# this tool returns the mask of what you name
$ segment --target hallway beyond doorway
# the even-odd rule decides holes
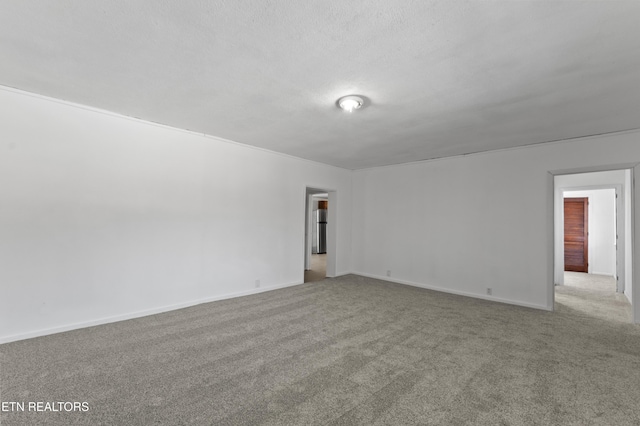
[[[556,286],[555,310],[561,312],[571,311],[582,315],[621,322],[631,322],[632,316],[632,307],[627,298],[624,294],[616,292],[616,279],[610,276],[575,272],[565,272],[565,285]]]
[[[312,254],[310,264],[311,270],[304,270],[304,283],[323,280],[326,276],[326,254]]]
[[[588,290],[594,290],[608,292],[616,292],[616,285],[615,278],[611,276],[578,272],[565,271],[565,285],[573,287],[576,287]]]

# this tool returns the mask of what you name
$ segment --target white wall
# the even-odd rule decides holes
[[[150,313],[210,300],[303,282],[305,203],[305,186],[329,188],[337,191],[337,219],[336,268],[339,274],[350,272],[351,204],[351,172],[187,132],[75,106],[9,89],[0,90],[0,342]],[[255,288],[255,280],[261,280],[260,289]]]
[[[616,276],[615,205],[615,189],[603,189],[599,190],[579,191],[564,191],[564,198],[589,198],[588,213],[588,273],[614,276]],[[624,178],[624,171],[621,172]]]
[[[486,288],[492,288],[492,299],[546,309],[553,309],[553,181],[551,172],[563,171],[605,165],[616,165],[640,162],[640,132],[629,132],[618,134],[452,158],[364,170],[354,172],[354,218],[363,218],[353,224],[353,268],[355,272],[384,279],[387,270],[391,270],[391,280],[479,297],[486,297]]]

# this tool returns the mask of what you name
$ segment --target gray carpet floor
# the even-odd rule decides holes
[[[564,271],[565,286],[576,287],[588,290],[598,291],[602,292],[615,293],[616,289],[616,282],[614,276],[577,272]]]
[[[150,425],[154,424],[257,425],[640,425],[640,327],[631,324],[614,310],[627,309],[609,300],[597,315],[589,315],[590,296],[579,288],[559,289],[556,296],[557,312],[547,312],[457,296],[350,275],[256,295],[210,303],[161,314],[1,345],[1,401],[87,401],[88,412],[1,412],[1,425]]]

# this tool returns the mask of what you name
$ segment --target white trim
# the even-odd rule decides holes
[[[312,245],[313,233],[313,222],[312,218],[313,214],[313,195],[309,194],[307,190],[305,190],[305,224],[304,243],[305,247],[304,254],[304,271],[310,270],[311,266]]]
[[[325,277],[329,278],[337,276],[338,244],[337,245],[339,223],[338,222],[338,194],[336,190],[330,190],[328,193],[328,210],[327,214],[328,218],[327,229],[327,246],[326,269]]]
[[[337,247],[338,229],[339,225],[337,217],[338,217],[338,190],[329,188],[323,185],[318,185],[304,184],[305,205],[308,205],[307,195],[311,196],[316,191],[327,194],[328,202],[327,245],[326,262],[326,270],[325,274],[327,278],[336,277],[341,275],[337,272],[337,267],[338,251]],[[306,256],[307,250],[310,246],[309,240],[312,232],[308,229],[309,235],[305,232],[307,226],[312,223],[312,209],[305,207],[305,229],[303,229],[303,245],[305,252],[305,259],[303,273],[307,266]]]
[[[555,242],[556,220],[555,209],[556,201],[555,178],[554,174],[551,172],[547,172],[547,228],[548,229],[547,236],[547,278],[549,285],[547,287],[547,304],[545,310],[554,311],[555,307],[555,288],[556,284],[555,269]],[[563,224],[559,224],[559,226],[563,226]]]
[[[199,299],[187,302],[139,311],[82,322],[74,323],[66,325],[23,333],[0,337],[0,344],[64,332],[88,327],[123,321],[176,310],[194,306],[201,304],[261,293],[305,284],[301,282],[292,283],[253,289],[239,292]]]
[[[631,299],[632,309],[632,322],[640,325],[640,277],[638,276],[640,273],[640,224],[636,219],[637,215],[640,214],[640,186],[636,185],[636,176],[640,176],[640,163],[630,169],[631,177],[631,216],[632,220],[631,225],[632,251],[633,259],[631,267],[632,273],[632,295]]]
[[[547,311],[553,310],[543,305],[532,304],[513,300],[488,296],[485,295],[449,289],[444,287],[404,280],[360,272],[352,272],[352,274],[375,279],[426,289],[461,296],[508,304],[523,307]]]
[[[354,170],[295,156],[288,154],[253,145],[245,144],[209,134],[176,127],[114,112],[102,109],[42,95],[7,86],[0,85],[0,90],[30,97],[49,102],[55,103],[74,108],[92,112],[108,116],[127,120],[151,126],[202,137],[220,142],[261,151],[283,157],[342,170],[352,171]]]
[[[455,155],[431,158],[386,165],[366,167],[353,169],[320,162],[252,145],[242,143],[209,134],[176,127],[114,112],[86,105],[47,96],[4,85],[0,85],[1,90],[67,106],[113,117],[120,118],[167,129],[199,136],[268,153],[315,164],[353,172],[365,171],[375,169],[419,164],[428,162],[439,161],[462,157],[488,154],[507,151],[538,147],[542,145],[560,144],[577,140],[591,139],[640,132],[640,128],[634,128],[599,134],[577,136],[564,139],[537,142],[513,147],[493,149]],[[632,168],[636,164],[625,167]]]
[[[631,128],[607,133],[579,136],[564,139],[538,142],[513,147],[493,149],[462,154],[430,158],[393,164],[367,167],[356,169],[349,169],[355,172],[364,172],[376,169],[391,168],[413,165],[419,165],[424,163],[440,161],[470,156],[484,155],[501,152],[539,147],[543,146],[560,144],[582,140],[596,139],[605,137],[621,135],[640,132],[640,128]],[[612,170],[605,167],[600,169],[595,168],[589,169],[585,168],[586,172],[595,171],[605,171]],[[566,174],[581,173],[578,171],[569,171],[565,173],[557,172],[552,172],[555,174]],[[623,168],[634,167],[635,163]]]
[[[631,163],[614,164],[608,165],[604,165],[589,167],[584,167],[569,169],[553,170],[548,172],[554,176],[563,175],[568,175],[586,173],[590,173],[612,171],[632,169],[640,163],[636,162],[629,162]]]
[[[631,230],[624,230],[631,236],[633,261],[631,266],[632,278],[630,285],[632,290],[632,323],[640,324],[640,294],[640,279],[637,275],[640,270],[640,257],[637,253],[640,248],[640,224],[637,224],[636,216],[640,209],[640,187],[635,185],[635,175],[640,173],[640,162],[596,166],[562,170],[548,171],[548,191],[547,198],[550,203],[551,218],[548,222],[548,234],[550,238],[549,247],[551,261],[548,272],[548,303],[550,310],[554,310],[555,298],[555,255],[556,251],[555,242],[556,219],[555,215],[556,203],[560,200],[556,200],[555,176],[563,175],[622,170],[630,170],[631,176]]]

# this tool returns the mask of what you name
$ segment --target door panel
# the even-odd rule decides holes
[[[588,198],[564,198],[564,248],[565,271],[588,272]]]

